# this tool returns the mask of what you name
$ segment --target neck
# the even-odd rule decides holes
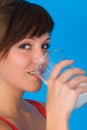
[[[22,97],[24,92],[18,89],[13,87],[9,87],[5,86],[6,87],[1,86],[0,89],[0,114],[5,115],[15,115],[20,114],[20,108],[22,110],[24,107],[24,100],[23,102]]]

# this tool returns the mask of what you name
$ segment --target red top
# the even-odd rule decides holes
[[[45,108],[42,106],[43,105],[38,102],[31,100],[26,100],[27,102],[33,105],[34,105],[44,118],[46,118],[46,115]],[[13,129],[11,130],[18,130],[18,128],[13,124],[4,118],[2,117],[0,117],[0,120],[4,121],[7,125],[8,124],[9,127]]]

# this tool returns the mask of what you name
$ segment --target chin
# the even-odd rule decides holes
[[[32,82],[34,83],[29,83],[29,85],[26,85],[26,91],[31,92],[36,92],[40,90],[42,86],[42,82]]]
[[[42,83],[36,83],[38,84],[33,84],[32,87],[33,91],[35,92],[40,90],[42,86]]]

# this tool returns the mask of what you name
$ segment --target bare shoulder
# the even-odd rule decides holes
[[[7,124],[2,121],[0,121],[0,130],[12,130]]]

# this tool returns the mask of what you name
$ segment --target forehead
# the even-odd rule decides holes
[[[31,37],[27,36],[24,38],[30,38],[28,39],[34,40],[39,39],[37,40],[41,39],[45,39],[49,40],[50,38],[50,37],[49,33],[46,33],[42,34],[42,35],[38,37],[37,36]]]

